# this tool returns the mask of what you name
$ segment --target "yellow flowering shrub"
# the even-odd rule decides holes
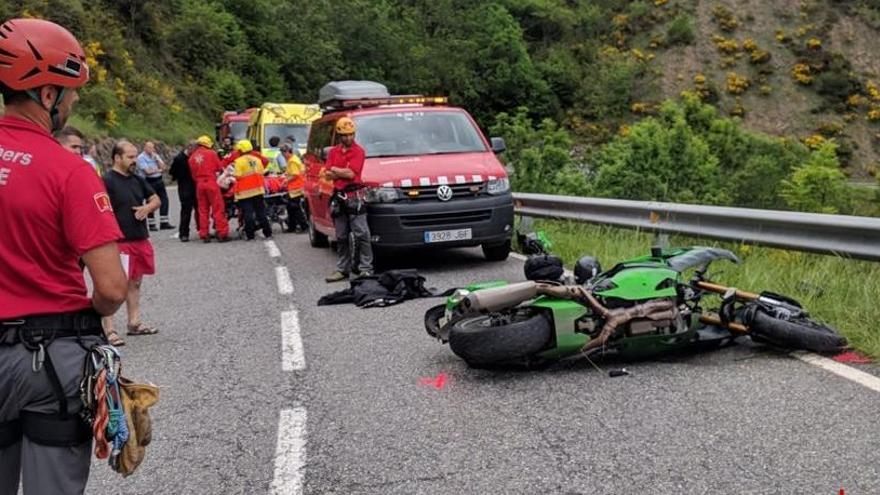
[[[814,134],[803,139],[803,143],[809,148],[814,150],[819,148],[827,139],[821,135],[817,134]]]
[[[806,46],[810,49],[816,50],[821,48],[822,46],[822,42],[820,39],[813,37],[815,38],[811,38],[807,41]]]
[[[799,84],[806,85],[810,85],[813,80],[812,76],[810,75],[811,71],[809,65],[801,63],[799,63],[794,66],[792,70],[792,74],[794,78]]]
[[[733,72],[728,72],[726,78],[726,88],[728,93],[738,95],[746,91],[750,85],[750,80],[745,76],[739,75]]]
[[[632,113],[637,114],[643,114],[648,112],[651,110],[651,106],[649,103],[641,102],[636,102],[632,104],[630,109]]]
[[[747,38],[743,41],[742,45],[743,49],[749,52],[751,52],[757,49],[758,47],[756,42],[751,38]]]
[[[775,38],[778,42],[783,43],[789,41],[789,37],[783,29],[777,29],[775,34]]]
[[[880,108],[879,108],[875,106],[868,111],[867,116],[867,120],[874,122],[880,120]]]
[[[722,53],[729,54],[733,54],[738,52],[740,48],[739,43],[734,39],[729,39],[719,36],[717,37],[712,37],[717,50]]]
[[[847,105],[851,108],[857,108],[861,106],[864,102],[862,95],[856,93],[848,96],[846,101]]]
[[[722,5],[716,5],[712,11],[713,19],[723,31],[732,32],[738,27],[738,21],[733,11]]]
[[[870,80],[866,82],[866,90],[871,100],[876,102],[880,100],[880,90],[877,86],[873,81]]]

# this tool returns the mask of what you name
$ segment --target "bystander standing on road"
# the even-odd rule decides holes
[[[145,325],[141,322],[140,305],[140,295],[143,276],[155,274],[154,250],[150,242],[146,220],[149,215],[160,207],[160,199],[147,181],[137,175],[137,148],[128,141],[120,140],[115,145],[112,152],[112,168],[104,174],[104,182],[118,223],[124,238],[119,244],[119,252],[128,256],[128,288],[126,298],[127,322],[127,335],[146,335],[158,333],[157,329]],[[112,317],[106,317],[104,321],[104,327],[109,341],[114,345],[125,344],[112,327]]]
[[[103,176],[103,168],[97,159],[97,154],[96,145],[93,143],[88,146],[87,150],[83,154],[83,159],[91,165],[99,176]]]
[[[90,78],[84,51],[72,34],[58,24],[38,19],[12,19],[0,25],[0,86],[6,112],[0,119],[0,274],[0,495],[16,495],[20,486],[25,494],[83,494],[90,473],[91,430],[79,415],[83,407],[79,389],[83,363],[90,346],[103,342],[100,315],[112,315],[124,300],[126,283],[116,244],[121,235],[104,186],[87,163],[62,148],[49,133],[63,128],[78,98],[78,91]],[[93,296],[88,296],[80,262],[89,270],[94,283]]]
[[[158,229],[166,230],[176,228],[170,223],[169,216],[169,203],[166,188],[164,183],[163,174],[167,167],[161,157],[156,151],[155,144],[149,140],[145,141],[143,150],[137,157],[137,167],[139,171],[159,197],[161,202],[160,213],[160,219]],[[156,230],[154,216],[152,213],[149,218],[150,230]]]
[[[84,143],[85,139],[83,134],[77,129],[71,126],[66,126],[52,134],[56,140],[63,148],[80,157],[82,157],[84,153]]]
[[[193,179],[188,162],[190,156],[198,145],[195,141],[191,141],[173,158],[171,167],[169,172],[171,176],[178,184],[178,195],[181,205],[179,225],[179,240],[182,242],[189,242],[190,227],[193,211],[197,210],[196,185]],[[199,218],[196,214],[196,227],[198,230],[199,222]]]
[[[326,163],[325,179],[333,181],[334,191],[331,209],[332,209],[337,239],[337,269],[325,279],[328,283],[347,279],[356,268],[362,277],[371,275],[373,258],[370,233],[367,218],[361,174],[365,159],[365,150],[355,142],[356,126],[349,117],[342,117],[337,121],[336,128],[339,143],[330,150]],[[354,241],[350,242],[349,235],[353,233]],[[353,259],[356,252],[357,259]]]

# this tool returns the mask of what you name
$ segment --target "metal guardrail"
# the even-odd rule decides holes
[[[875,261],[880,261],[880,218],[819,214],[740,208],[693,205],[523,193],[514,193],[516,213],[523,216],[562,219],[649,231],[658,234],[681,234],[810,252],[814,252]]]

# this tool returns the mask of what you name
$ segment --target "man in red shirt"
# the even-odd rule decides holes
[[[209,242],[209,214],[213,218],[219,242],[228,241],[229,227],[222,194],[217,183],[217,176],[222,172],[223,167],[217,154],[212,148],[213,142],[209,136],[203,135],[195,140],[198,146],[191,154],[188,160],[191,175],[196,184],[196,202],[198,209],[198,224],[199,236],[203,242]]]
[[[122,237],[103,184],[87,162],[63,149],[50,134],[63,127],[78,97],[77,90],[89,80],[82,46],[67,30],[51,22],[34,19],[14,19],[0,25],[0,91],[5,103],[5,114],[0,120],[0,494],[16,494],[21,477],[24,493],[82,494],[87,483],[90,464],[91,430],[78,416],[82,406],[78,389],[87,348],[103,340],[100,315],[113,315],[125,298],[127,284],[115,242]],[[88,269],[94,281],[94,295],[88,297],[80,260]]]
[[[345,280],[356,268],[362,277],[372,275],[372,265],[373,259],[370,230],[368,226],[361,173],[365,159],[365,151],[355,141],[355,124],[349,117],[341,117],[336,124],[336,133],[339,143],[330,150],[326,162],[325,178],[334,182],[334,211],[333,215],[337,240],[337,268],[325,281],[330,282]],[[357,260],[352,259],[353,243],[356,248]],[[354,238],[352,243],[349,238],[352,233]]]

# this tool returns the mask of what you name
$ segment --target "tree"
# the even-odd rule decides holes
[[[789,178],[783,181],[781,193],[790,208],[801,211],[835,214],[850,210],[850,192],[846,180],[846,176],[840,171],[838,159],[836,153],[837,146],[832,140],[828,140],[817,149],[812,152],[807,162],[793,170]]]

